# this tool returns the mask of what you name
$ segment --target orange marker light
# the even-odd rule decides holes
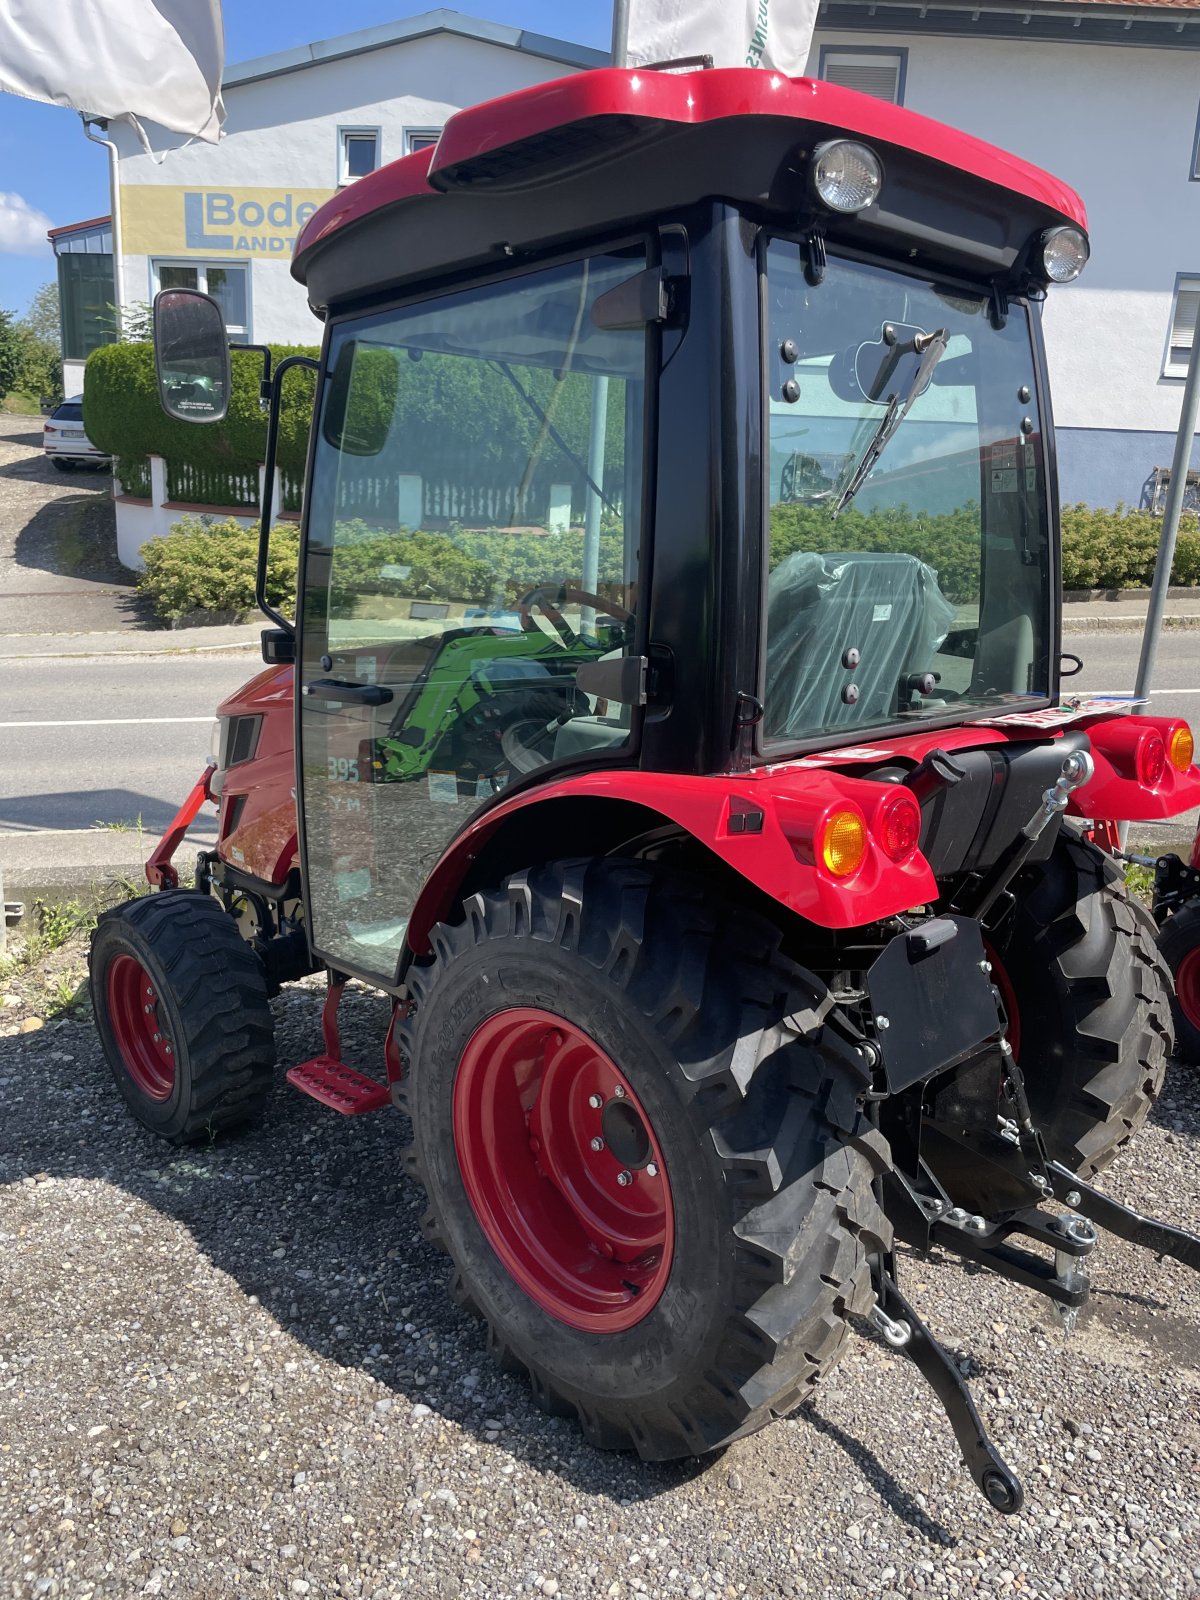
[[[1180,723],[1171,729],[1167,741],[1168,758],[1172,767],[1179,772],[1186,772],[1193,762],[1195,747],[1193,734],[1187,723]]]
[[[847,877],[857,870],[865,857],[867,846],[867,829],[864,816],[860,811],[846,809],[834,812],[828,816],[821,831],[820,858],[826,870],[835,877]]]

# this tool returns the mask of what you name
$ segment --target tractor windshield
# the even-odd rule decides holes
[[[768,741],[794,741],[1036,702],[1048,695],[1051,575],[1045,466],[1028,312],[1017,304],[998,328],[988,296],[946,289],[883,267],[830,258],[820,284],[809,283],[798,245],[776,239],[767,247],[767,383],[770,494],[764,727]]]

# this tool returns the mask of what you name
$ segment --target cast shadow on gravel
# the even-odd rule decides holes
[[[547,1416],[534,1405],[526,1383],[497,1371],[486,1350],[482,1324],[455,1307],[446,1291],[447,1258],[424,1242],[419,1225],[424,1204],[414,1184],[400,1173],[400,1154],[409,1137],[407,1122],[394,1112],[344,1119],[295,1092],[280,1079],[261,1126],[182,1150],[160,1143],[131,1120],[116,1094],[90,1024],[70,1022],[21,1039],[0,1039],[0,1112],[6,1128],[0,1143],[0,1186],[44,1175],[109,1183],[187,1229],[201,1252],[273,1318],[287,1335],[315,1354],[371,1374],[400,1405],[421,1403],[480,1439],[487,1419],[502,1420],[501,1446],[533,1469],[560,1476],[577,1489],[629,1504],[654,1499],[705,1474],[721,1457],[659,1465],[591,1449],[572,1420]],[[309,1007],[309,1055],[319,1049],[319,1004]],[[359,1037],[349,1054],[366,1067],[375,1057]],[[283,1066],[303,1057],[289,1047]]]

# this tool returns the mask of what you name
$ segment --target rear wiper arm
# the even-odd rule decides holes
[[[945,354],[949,331],[944,328],[930,334],[918,334],[910,341],[910,348],[923,357],[912,384],[904,397],[895,394],[890,397],[884,416],[841,492],[833,509],[835,517],[848,505],[872,471],[887,445],[919,396],[924,392],[941,357]]]

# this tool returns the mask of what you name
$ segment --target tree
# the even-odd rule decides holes
[[[21,373],[25,351],[25,341],[10,312],[0,310],[0,399],[6,397],[10,391],[16,387]]]
[[[51,281],[44,284],[37,290],[22,321],[31,336],[40,342],[53,346],[56,351],[61,349],[59,290],[56,282]]]

